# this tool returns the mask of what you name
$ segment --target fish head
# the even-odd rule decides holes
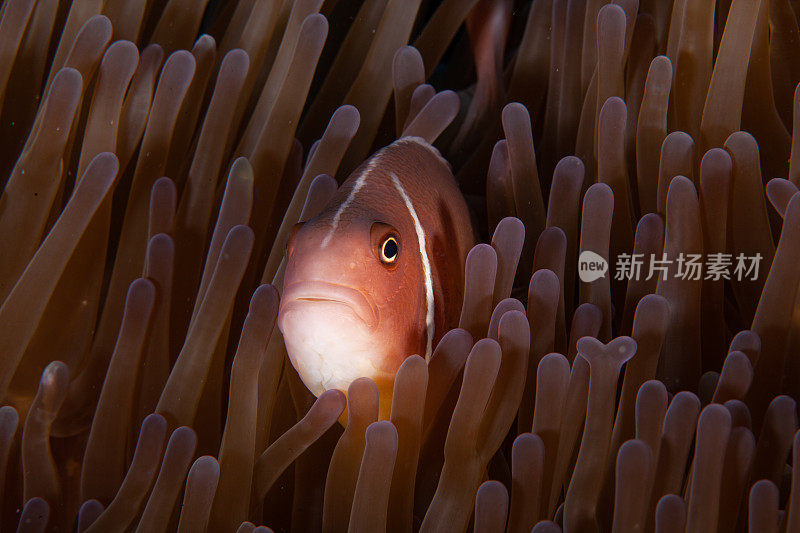
[[[339,202],[310,221],[295,227],[287,245],[287,263],[277,325],[283,335],[289,358],[305,385],[317,396],[329,389],[347,390],[350,383],[360,377],[369,377],[379,387],[381,418],[388,418],[395,373],[406,357],[415,354],[424,354],[426,333],[423,296],[421,290],[419,249],[415,234],[406,221],[389,211],[381,213],[352,204],[344,213]]]

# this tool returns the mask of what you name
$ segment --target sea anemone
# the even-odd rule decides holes
[[[800,6],[795,0],[236,0],[4,0],[0,9],[0,351],[0,524],[21,531],[483,531],[800,531],[800,447],[796,403],[800,396],[800,58]],[[347,175],[376,149],[409,134],[433,143],[450,162],[473,217],[479,243],[467,255],[459,327],[443,334],[429,361],[410,353],[396,373],[390,415],[379,420],[377,385],[365,377],[314,398],[292,367],[275,324],[291,227],[320,213]],[[584,256],[603,271],[586,273]]]

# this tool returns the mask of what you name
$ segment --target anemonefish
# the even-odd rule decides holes
[[[395,373],[406,357],[416,354],[429,359],[439,339],[458,322],[463,294],[465,257],[475,241],[468,209],[451,172],[450,165],[431,144],[418,137],[403,137],[375,153],[348,177],[324,211],[294,229],[287,244],[287,261],[278,321],[291,362],[308,389],[317,396],[329,389],[347,390],[350,383],[361,376],[371,378],[378,386],[380,417],[389,417]]]

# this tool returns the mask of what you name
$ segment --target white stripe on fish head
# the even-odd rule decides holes
[[[379,163],[382,155],[390,146],[409,143],[420,145],[428,150],[442,163],[449,169],[451,168],[449,163],[433,145],[423,138],[414,136],[406,136],[398,139],[391,144],[377,151],[368,162],[366,166],[361,173],[346,199],[339,207],[332,220],[330,229],[324,238],[321,244],[321,248],[326,248],[330,243],[335,232],[338,228],[343,213],[353,202],[365,183],[367,178],[375,169]]]
[[[376,167],[380,156],[382,152],[382,150],[373,156],[359,176],[345,201],[340,205],[332,220],[330,229],[322,241],[321,248],[326,248],[330,243],[335,232],[338,228],[343,213],[352,203],[359,192],[363,187],[367,178]]]
[[[437,160],[448,168],[452,172],[452,168],[449,162],[442,156],[440,151],[425,139],[418,136],[405,136],[396,140],[393,144],[416,144],[428,150]]]
[[[413,221],[418,241],[423,273],[425,287],[426,305],[426,315],[427,337],[425,360],[429,361],[432,354],[432,345],[435,325],[434,320],[434,299],[431,267],[426,247],[426,238],[425,233],[413,204],[397,176],[395,173],[390,173],[393,184],[401,196],[406,206]]]

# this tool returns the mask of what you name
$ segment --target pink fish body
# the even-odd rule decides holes
[[[291,361],[306,386],[317,396],[327,389],[346,389],[358,377],[370,377],[379,388],[381,418],[388,418],[395,373],[406,357],[417,354],[429,359],[438,339],[457,323],[463,296],[464,261],[474,241],[468,210],[447,163],[435,148],[420,138],[404,137],[375,153],[349,176],[328,206],[319,215],[303,224],[291,235],[278,322]]]

